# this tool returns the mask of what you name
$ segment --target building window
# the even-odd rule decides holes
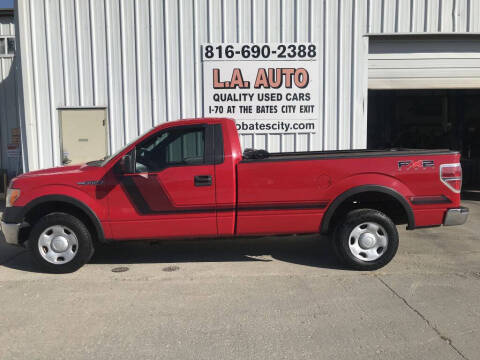
[[[0,57],[11,56],[13,56],[15,52],[15,38],[13,37],[0,37]]]

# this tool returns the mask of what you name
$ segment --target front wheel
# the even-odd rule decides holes
[[[93,246],[90,232],[84,223],[77,218],[69,214],[63,213],[51,213],[41,218],[34,224],[29,236],[28,247],[35,261],[41,269],[47,272],[60,273],[66,273],[75,271],[88,262],[93,254]]]
[[[349,212],[337,226],[335,233],[335,244],[338,255],[343,262],[348,266],[358,270],[374,270],[383,267],[391,261],[397,252],[399,242],[398,233],[395,225],[389,217],[383,213],[379,211],[371,209],[358,209]]]

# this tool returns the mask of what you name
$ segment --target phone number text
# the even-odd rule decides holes
[[[265,44],[261,45],[255,44],[227,44],[229,45],[221,44],[216,45],[210,44],[203,46],[203,56],[204,60],[223,60],[274,59],[283,59],[287,60],[300,59],[315,59],[317,56],[317,46],[314,44],[308,43],[310,44]]]

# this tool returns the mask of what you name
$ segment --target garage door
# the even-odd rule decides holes
[[[454,35],[420,36],[392,36],[370,37],[369,44],[369,89],[447,89],[480,88],[480,36],[460,36]]]

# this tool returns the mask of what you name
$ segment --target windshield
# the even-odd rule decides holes
[[[153,129],[149,129],[137,137],[135,138],[126,145],[122,147],[114,153],[105,157],[102,159],[92,161],[87,163],[88,166],[96,166],[101,167],[105,166],[108,162],[114,158],[125,149],[131,145],[146,134],[152,130]]]

